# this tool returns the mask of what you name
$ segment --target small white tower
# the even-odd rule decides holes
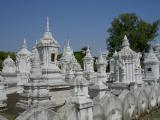
[[[30,62],[31,52],[27,49],[27,45],[25,37],[21,48],[19,52],[18,50],[16,57],[17,65],[17,71],[20,73],[25,74],[29,74],[30,72],[31,66]]]
[[[66,45],[65,44],[64,49],[62,57],[60,59],[60,63],[62,72],[65,77],[66,82],[68,82],[72,80],[76,71],[81,70],[80,64],[78,63],[74,55],[72,48],[70,47],[69,40]]]
[[[26,84],[28,81],[29,76],[31,68],[31,53],[27,48],[27,46],[26,39],[24,38],[21,48],[17,53],[16,55],[16,59],[17,75],[17,81],[18,79],[17,83],[17,87],[18,87],[17,93],[21,93],[23,90],[23,89],[22,85]]]
[[[94,59],[91,54],[89,47],[88,47],[86,51],[86,56],[84,58],[84,75],[87,80],[91,80],[95,78],[96,76],[95,77],[94,66]]]
[[[104,77],[104,82],[106,77],[106,72],[107,60],[103,58],[105,57],[102,56],[102,52],[100,52],[100,55],[97,61],[96,60],[97,68],[97,77],[101,77],[100,78]]]
[[[70,46],[69,41],[68,41],[66,45],[64,47],[63,53],[61,59],[60,57],[60,62],[62,73],[64,74],[68,71],[66,71],[68,66],[66,65],[68,64],[72,61],[73,57],[73,51]],[[70,67],[71,67],[71,66],[70,65]]]
[[[86,51],[86,56],[84,58],[84,71],[90,73],[90,72],[94,72],[94,68],[93,67],[94,61],[92,60],[94,60],[91,54],[89,47],[88,47]]]
[[[15,62],[11,59],[9,55],[8,56],[3,62],[3,66],[2,73],[5,74],[15,74],[16,73],[16,69]]]
[[[45,69],[55,69],[59,70],[56,65],[57,59],[58,49],[60,46],[57,41],[53,38],[51,31],[50,33],[49,24],[49,18],[47,17],[46,27],[46,31],[45,31],[43,36],[39,42],[38,41],[37,48],[40,55],[40,59],[42,62],[42,66],[43,64],[42,68]]]
[[[101,99],[105,94],[107,88],[105,84],[103,84],[107,81],[107,77],[106,70],[107,60],[102,56],[102,52],[100,52],[100,55],[97,61],[96,60],[97,68],[97,78],[95,82],[94,81],[94,85],[90,87],[90,91],[93,91],[91,92],[90,92],[90,96],[93,98],[97,96],[97,98]]]
[[[42,72],[40,64],[40,60],[38,52],[36,48],[33,51],[33,55],[31,59],[31,71],[30,78],[29,82],[23,85],[24,88],[23,93],[20,94],[20,100],[17,104],[18,107],[25,109],[36,104],[40,104],[42,103],[49,102],[51,97],[49,94],[48,85],[49,84],[45,81],[44,80],[42,76]]]
[[[71,95],[72,95],[70,98],[70,102],[76,104],[78,108],[78,115],[77,113],[78,120],[93,120],[93,101],[89,98],[88,93],[88,82],[83,76],[83,72],[79,71],[77,73],[76,71],[76,76],[74,81],[72,85],[73,85],[73,90],[70,91],[72,91]]]
[[[37,44],[37,47],[40,58],[42,69],[42,74],[50,84],[51,85],[64,83],[64,79],[62,75],[61,76],[61,71],[58,66],[57,63],[57,59],[58,49],[60,46],[57,41],[56,41],[52,35],[51,31],[50,33],[49,24],[49,18],[47,17],[46,27],[46,31],[45,31],[43,36]]]
[[[79,71],[75,73],[75,79],[71,82],[71,86],[72,86],[75,88],[71,90],[71,95],[73,96],[77,96],[81,95],[79,96],[83,95],[89,97],[88,93],[88,89],[89,83],[83,76],[83,72],[81,71]]]
[[[152,81],[157,81],[159,78],[159,61],[152,48],[152,46],[149,51],[150,52],[145,54],[144,63],[144,72],[145,78],[143,79],[147,80]]]
[[[8,85],[9,84],[12,85],[10,84],[15,85],[16,85],[18,80],[17,79],[17,72],[16,74],[17,71],[15,63],[10,57],[9,54],[8,57],[3,61],[3,65],[2,74],[1,72],[2,78],[3,76],[6,81]]]
[[[129,40],[128,39],[126,35],[125,34],[122,45],[122,49],[118,52],[115,52],[113,56],[113,59],[109,62],[111,62],[111,66],[110,66],[112,74],[111,72],[111,75],[112,79],[117,82],[126,83],[124,84],[129,84],[133,82],[140,84],[142,84],[143,83],[142,78],[142,74],[141,70],[142,71],[140,63],[141,53],[137,53],[130,48]]]

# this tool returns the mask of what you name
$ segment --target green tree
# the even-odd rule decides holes
[[[84,58],[86,53],[85,53],[87,49],[87,47],[82,47],[80,51],[76,51],[75,50],[74,55],[77,60],[77,62],[81,65],[82,69],[84,65],[83,64],[83,58]]]
[[[109,37],[107,40],[107,45],[110,52],[112,53],[116,50],[118,51],[121,49],[122,45],[123,38],[125,34],[126,34],[129,40],[131,49],[132,49],[137,52],[142,52],[150,46],[147,43],[152,41],[158,34],[158,30],[160,21],[158,20],[155,21],[151,23],[147,23],[147,22],[143,20],[135,14],[133,13],[124,13],[126,14],[122,14],[112,20],[111,27],[108,29]]]

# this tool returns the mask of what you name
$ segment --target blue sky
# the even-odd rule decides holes
[[[45,29],[46,20],[46,16],[49,16],[50,20],[50,26],[51,30],[54,35],[55,39],[59,42],[62,48],[67,39],[68,35],[71,44],[74,50],[79,50],[81,47],[89,45],[91,48],[94,54],[99,53],[99,49],[105,50],[106,46],[106,39],[108,35],[106,31],[111,25],[111,21],[121,13],[128,13],[134,12],[143,19],[149,22],[153,22],[155,20],[160,18],[160,0],[0,0],[0,50],[9,51],[18,51],[24,38],[26,38],[30,50],[34,44],[36,40],[39,40],[42,36]]]

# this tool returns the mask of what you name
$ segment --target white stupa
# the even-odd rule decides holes
[[[8,56],[3,62],[3,66],[2,73],[5,74],[15,74],[16,73],[16,69],[15,62],[11,59],[9,55]]]
[[[49,19],[47,16],[46,31],[44,33],[43,37],[41,38],[39,42],[38,42],[36,47],[37,47],[40,58],[42,70],[42,74],[45,79],[49,82],[51,86],[53,85],[60,84],[64,84],[64,79],[61,73],[61,71],[58,66],[57,63],[58,48],[60,47],[59,43],[57,42],[50,31],[49,26]]]
[[[25,109],[34,105],[44,103],[49,101],[51,96],[49,94],[48,86],[48,82],[43,79],[42,74],[42,72],[40,64],[40,60],[39,55],[37,49],[34,49],[33,54],[31,61],[31,67],[32,65],[31,71],[30,78],[29,82],[23,85],[24,88],[23,93],[20,94],[20,100],[17,105],[18,106],[21,108]]]
[[[8,54],[8,57],[3,61],[3,65],[2,74],[1,72],[2,78],[3,76],[9,86],[12,84],[12,86],[16,86],[17,84],[17,80],[18,82],[17,77],[17,71],[15,63],[10,57]]]
[[[94,81],[96,77],[96,75],[94,71],[94,59],[91,54],[91,52],[89,48],[89,46],[86,51],[86,55],[83,60],[84,60],[84,75],[87,80]]]
[[[17,53],[16,57],[17,63],[17,68],[19,73],[26,74],[30,73],[31,66],[30,63],[31,52],[27,49],[27,45],[25,37],[21,48]]]
[[[144,80],[150,82],[148,81],[153,82],[154,82],[158,80],[159,80],[159,60],[154,52],[152,46],[149,51],[149,53],[146,53],[144,59]]]
[[[122,48],[119,52],[115,52],[113,56],[113,59],[110,60],[112,60],[111,65],[110,65],[113,77],[114,80],[118,82],[127,83],[127,84],[132,82],[140,84],[142,83],[142,77],[140,61],[141,55],[140,53],[136,53],[135,51],[131,50],[130,46],[129,41],[126,35],[125,34],[124,39],[122,44]]]

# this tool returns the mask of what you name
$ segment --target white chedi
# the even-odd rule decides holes
[[[149,53],[146,53],[144,59],[144,80],[151,81],[157,81],[159,78],[159,71],[160,73],[159,68],[159,61],[157,57],[152,48],[152,46],[149,51]]]
[[[3,62],[3,66],[2,73],[11,74],[15,74],[16,73],[16,69],[15,62],[11,59],[9,55],[8,56]]]
[[[89,96],[88,93],[88,87],[89,83],[83,76],[83,72],[81,71],[79,71],[75,73],[75,78],[70,82],[70,86],[74,88],[71,90],[71,96],[78,96],[81,95],[79,96],[83,95],[87,97]]]
[[[31,69],[30,78],[29,82],[23,85],[23,93],[20,94],[20,100],[17,105],[21,108],[25,109],[33,105],[38,104],[44,103],[48,102],[50,98],[49,93],[48,86],[48,82],[43,79],[42,75],[42,71],[41,69],[39,55],[37,50],[36,47],[33,51],[33,54],[31,60]]]
[[[71,69],[74,73],[77,71],[81,70],[81,66],[80,65],[77,61],[74,55],[73,51],[70,46],[69,41],[68,41],[66,46],[64,46],[64,49],[63,54],[60,60],[61,68],[63,73],[65,73],[69,70],[67,69]]]
[[[60,46],[58,42],[56,41],[52,35],[51,31],[50,33],[49,24],[49,19],[47,16],[47,20],[46,29],[43,36],[37,44],[36,47],[38,51],[40,59],[42,71],[42,76],[46,78],[50,84],[50,86],[52,86],[56,84],[65,84],[64,81],[64,79],[61,73],[61,71],[58,65],[57,60],[58,50]]]
[[[137,53],[130,48],[129,40],[128,39],[126,35],[125,34],[124,39],[122,45],[122,49],[118,52],[115,51],[114,55],[113,53],[113,59],[111,59],[110,64],[111,62],[110,67],[112,75],[112,78],[114,81],[121,82],[129,84],[129,83],[134,82],[140,84],[142,84],[142,75],[141,71],[142,71],[140,63],[141,53]]]
[[[107,59],[106,61],[105,57],[102,56],[102,52],[100,52],[100,56],[98,58],[96,62],[97,68],[97,74],[96,78],[94,82],[94,85],[89,88],[92,89],[92,90],[97,92],[94,92],[98,94],[97,95],[95,94],[93,94],[90,96],[95,97],[95,95],[97,96],[97,99],[101,99],[105,94],[107,87],[104,83],[106,83],[107,79],[106,69],[107,63]]]
[[[89,48],[89,46],[86,51],[86,56],[84,58],[84,71],[88,73],[94,72],[94,59],[91,54],[91,52]]]
[[[70,47],[69,40],[65,46],[64,45],[64,50],[61,58],[60,59],[60,64],[62,73],[65,77],[65,81],[68,82],[72,81],[72,79],[73,79],[76,72],[77,71],[81,70],[81,66],[80,65],[77,61],[74,55],[72,48]]]
[[[100,52],[100,56],[98,58],[96,62],[97,68],[97,76],[102,76],[106,77],[106,72],[107,60],[103,58],[105,57],[102,56],[102,52]]]
[[[22,86],[28,82],[28,78],[30,73],[31,67],[31,60],[30,62],[31,57],[31,53],[27,48],[27,46],[26,39],[24,38],[21,48],[17,53],[16,56],[16,61],[17,65],[16,63],[17,71],[17,81],[18,79],[17,85],[18,89],[17,87],[17,93],[21,93],[23,91],[23,87]]]
[[[91,54],[91,52],[89,48],[89,46],[86,51],[86,54],[83,60],[84,66],[84,77],[88,80],[94,82],[96,79],[96,74],[94,70],[94,59]]]
[[[17,66],[18,72],[23,73],[29,73],[31,68],[30,59],[31,53],[27,48],[27,44],[25,38],[22,45],[22,46],[20,50],[21,51],[18,51],[16,56]]]
[[[73,58],[73,51],[70,46],[69,42],[68,40],[67,45],[64,46],[64,48],[62,56],[60,59],[60,64],[62,72],[63,73],[65,74],[68,70],[72,69],[72,64],[73,60],[72,62]]]

